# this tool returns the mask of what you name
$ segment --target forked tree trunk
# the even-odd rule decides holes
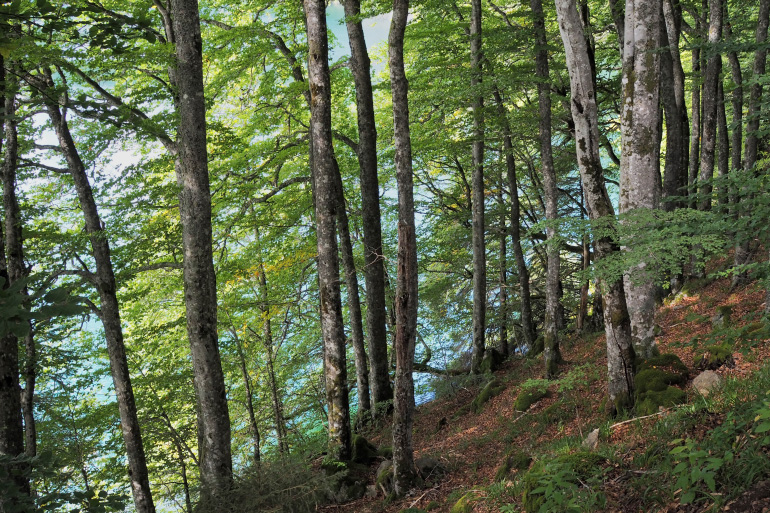
[[[716,149],[717,116],[718,108],[718,85],[722,64],[722,59],[716,47],[721,40],[723,11],[722,6],[722,0],[709,0],[708,51],[708,55],[703,84],[703,119],[700,166],[700,180],[698,210],[710,210],[712,201],[712,188],[711,180],[713,179]]]
[[[328,63],[328,42],[324,0],[304,0],[308,45],[308,80],[310,87],[312,165],[315,187],[316,232],[318,251],[318,273],[321,319],[324,347],[324,367],[328,415],[329,449],[334,458],[341,460],[349,460],[351,456],[351,433],[347,383],[346,350],[342,312],[336,222],[339,205],[337,185],[339,171],[333,149],[331,127],[331,98],[330,75]]]
[[[205,104],[202,61],[202,44],[197,0],[171,0],[176,49],[179,126],[177,133],[178,153],[175,160],[175,169],[179,193],[179,205],[184,255],[183,272],[187,328],[193,366],[193,381],[198,409],[198,432],[202,497],[229,490],[232,485],[231,429],[225,385],[218,344],[216,281],[212,248],[211,200],[206,142],[206,108]]]
[[[626,0],[626,9],[622,80],[621,130],[622,140],[620,209],[622,214],[632,214],[639,209],[655,209],[659,206],[661,191],[659,167],[660,149],[660,136],[659,81],[660,73],[659,44],[662,7],[660,0]],[[650,272],[647,262],[642,261],[627,272],[624,277],[624,286],[631,325],[632,341],[636,354],[646,359],[654,355],[654,322],[656,283]]]
[[[547,221],[554,223],[558,217],[558,192],[552,154],[550,82],[548,60],[547,39],[545,27],[545,19],[541,0],[530,0],[536,48],[536,75],[538,79],[539,119],[539,132],[541,155],[541,161],[545,198],[545,212]],[[544,329],[544,359],[546,380],[556,376],[558,363],[562,362],[558,337],[560,252],[555,226],[551,224],[546,229],[547,243],[546,306]]]
[[[470,37],[471,63],[471,89],[474,96],[472,109],[473,121],[472,164],[472,190],[473,194],[472,207],[473,289],[473,338],[472,373],[479,373],[485,350],[487,294],[486,277],[485,212],[484,156],[484,106],[482,88],[482,49],[481,0],[471,0]]]
[[[396,355],[396,366],[393,429],[393,443],[394,491],[397,496],[402,496],[413,486],[415,475],[412,436],[414,397],[413,364],[415,349],[418,296],[416,237],[414,211],[412,158],[408,103],[408,86],[404,63],[404,34],[408,18],[409,0],[394,0],[388,45],[394,124],[395,159],[398,189],[398,239],[397,284],[395,301],[396,325],[395,351]]]
[[[360,0],[345,0],[344,4],[347,29],[351,48],[350,67],[355,82],[359,137],[358,153],[363,211],[362,211],[366,292],[366,318],[371,397],[374,404],[386,402],[394,398],[390,382],[387,352],[386,303],[383,248],[382,241],[376,140],[377,136],[374,112],[370,65],[360,14]]]
[[[592,67],[582,26],[574,0],[556,0],[558,25],[564,45],[571,86],[571,107],[575,130],[577,158],[589,213],[592,220],[605,219],[615,214],[605,186],[599,151],[598,114]],[[601,283],[604,306],[604,315],[608,360],[608,398],[613,412],[626,407],[633,402],[634,349],[631,342],[630,323],[623,288],[623,283],[620,279],[610,283]],[[601,259],[620,249],[610,236],[602,236],[595,241],[597,259]]]
[[[92,278],[100,298],[101,317],[120,416],[122,432],[126,448],[132,491],[137,511],[150,513],[155,511],[151,493],[144,449],[124,343],[117,294],[117,286],[112,265],[109,243],[97,207],[85,168],[70,132],[65,115],[56,103],[48,102],[46,107],[75,186],[79,203],[84,215],[85,229],[89,236],[97,271]],[[41,88],[50,92],[55,84],[49,74]]]

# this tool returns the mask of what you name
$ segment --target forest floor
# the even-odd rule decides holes
[[[671,474],[645,465],[651,451],[649,442],[659,435],[669,409],[636,421],[630,416],[611,420],[604,406],[606,391],[606,346],[604,333],[565,337],[561,345],[564,362],[560,367],[560,379],[549,384],[537,380],[543,375],[542,358],[512,358],[494,375],[506,388],[488,401],[479,414],[472,413],[469,406],[484,385],[452,378],[438,384],[439,398],[416,408],[413,440],[416,457],[427,455],[439,460],[447,471],[443,476],[427,479],[424,487],[399,500],[388,500],[380,490],[377,495],[349,503],[318,508],[325,513],[384,513],[429,511],[444,512],[509,512],[526,510],[522,498],[522,476],[530,466],[525,463],[520,470],[499,470],[510,454],[526,454],[534,460],[553,458],[557,454],[581,452],[581,443],[593,429],[600,428],[599,453],[605,456],[600,482],[590,485],[577,478],[577,488],[593,486],[601,491],[601,499],[590,507],[597,494],[579,495],[578,511],[770,511],[770,482],[761,482],[735,502],[735,492],[726,500],[729,490],[711,490],[706,477],[693,504],[682,504],[681,489],[655,493],[655,478],[672,480]],[[711,326],[719,307],[732,307],[731,334],[744,333],[747,325],[758,319],[765,306],[765,288],[754,282],[731,290],[729,277],[692,284],[674,297],[668,297],[656,313],[656,323],[663,329],[657,341],[661,353],[675,353],[690,370],[690,380],[683,386],[689,403],[697,402],[700,396],[690,385],[696,375],[695,360],[707,345],[720,343],[720,332]],[[764,338],[746,343],[736,340],[733,352],[734,363],[715,370],[724,378],[745,378],[760,369],[770,352],[770,341]],[[725,414],[713,414],[707,409],[687,425],[687,433],[666,432],[665,437],[701,439],[724,420]],[[538,385],[548,387],[548,394],[522,413],[514,407],[519,394]],[[389,427],[371,427],[364,435],[379,447],[392,445]],[[370,483],[374,483],[380,459],[372,463]],[[666,458],[672,444],[664,440],[661,460]],[[539,511],[572,511],[566,501],[563,506]],[[454,507],[463,496],[470,499],[463,508]],[[769,476],[753,476],[747,485]]]

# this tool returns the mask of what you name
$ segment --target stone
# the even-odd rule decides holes
[[[444,474],[446,470],[439,460],[430,456],[421,456],[415,460],[415,465],[420,476],[425,480],[431,477],[436,477]]]
[[[373,498],[377,496],[378,494],[378,489],[376,484],[371,484],[373,485],[367,485],[365,495],[365,497],[369,498]]]
[[[367,464],[378,456],[378,449],[364,437],[353,433],[351,442],[352,448],[352,460],[357,463]]]
[[[715,315],[711,318],[712,326],[715,328],[729,327],[731,323],[732,307],[727,305],[717,307]]]
[[[582,447],[588,450],[592,451],[597,449],[599,442],[599,429],[597,428],[592,431],[586,438],[582,443]]]
[[[376,473],[376,486],[383,491],[386,496],[392,491],[393,481],[393,464],[392,460],[384,460],[379,466]]]
[[[710,370],[706,370],[697,376],[693,381],[693,388],[706,398],[713,391],[721,386],[722,382],[722,378],[715,372]]]

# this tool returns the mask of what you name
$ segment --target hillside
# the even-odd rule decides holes
[[[426,486],[401,500],[389,502],[383,494],[340,505],[322,507],[320,511],[345,513],[418,511],[461,512],[525,511],[523,496],[528,489],[528,507],[539,511],[766,511],[770,504],[770,485],[762,480],[770,476],[770,460],[764,455],[770,439],[764,438],[763,413],[770,414],[764,395],[770,388],[770,371],[762,368],[769,350],[765,326],[758,322],[764,307],[765,289],[755,282],[731,291],[729,279],[689,283],[681,293],[666,299],[655,315],[662,332],[657,340],[661,353],[676,354],[690,371],[683,388],[687,404],[657,410],[635,421],[628,418],[609,419],[603,404],[606,386],[605,335],[599,334],[565,338],[562,347],[564,360],[558,380],[548,383],[538,379],[542,373],[542,358],[518,358],[507,362],[493,377],[501,383],[499,394],[488,400],[479,413],[472,413],[472,403],[491,376],[481,383],[448,378],[438,385],[439,399],[419,407],[415,419],[414,444],[416,456],[430,456],[439,460],[446,474],[427,478]],[[708,346],[729,344],[732,360],[714,370],[724,381],[722,390],[705,400],[692,386],[692,379],[700,373],[695,362]],[[388,428],[372,428],[364,435],[380,448],[391,444]],[[582,448],[582,441],[595,429],[599,429],[599,446],[591,453]],[[527,393],[534,402],[528,409],[515,402]],[[371,463],[370,484],[384,457]],[[721,326],[718,314],[727,314],[731,318]],[[547,394],[538,400],[539,388]]]

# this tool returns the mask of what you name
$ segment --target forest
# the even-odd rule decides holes
[[[694,283],[722,279],[733,291],[750,284],[768,291],[769,144],[766,58],[770,0],[528,0],[238,0],[0,0],[0,134],[2,197],[0,288],[0,512],[65,511],[112,512],[306,511],[359,498],[345,480],[364,450],[377,450],[362,436],[387,431],[387,483],[376,482],[387,502],[418,493],[425,476],[413,443],[415,411],[452,387],[489,389],[492,373],[513,362],[530,361],[540,387],[561,386],[572,373],[563,354],[575,340],[601,333],[601,356],[581,363],[602,379],[601,402],[587,406],[606,422],[652,414],[683,401],[668,381],[659,389],[641,379],[662,364],[656,308]],[[763,334],[770,307],[770,291],[749,315]],[[574,511],[530,502],[526,511]]]

